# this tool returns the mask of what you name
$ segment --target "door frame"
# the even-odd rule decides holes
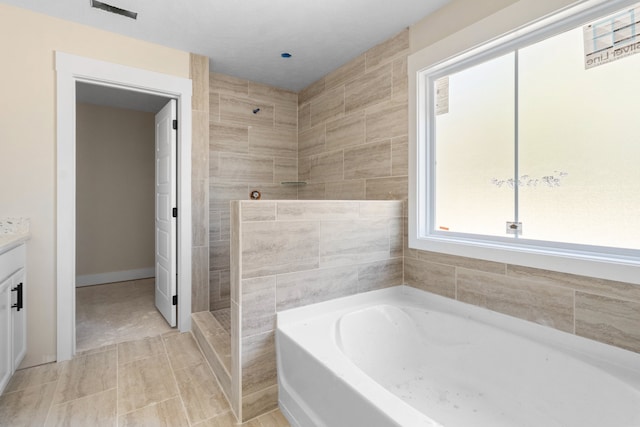
[[[55,51],[56,84],[57,140],[56,185],[56,255],[57,333],[57,361],[69,360],[74,356],[76,349],[75,329],[76,235],[76,82],[81,82],[158,95],[178,100],[178,145],[177,149],[178,175],[177,203],[178,207],[177,241],[178,257],[177,262],[178,296],[178,328],[182,333],[191,330],[191,247],[192,243],[191,222],[191,131],[192,127],[191,109],[192,81],[188,79],[106,62]]]

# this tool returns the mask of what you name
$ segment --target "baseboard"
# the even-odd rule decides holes
[[[153,267],[147,268],[112,272],[89,275],[76,276],[76,287],[80,287],[132,280],[154,277],[155,275],[155,268]]]

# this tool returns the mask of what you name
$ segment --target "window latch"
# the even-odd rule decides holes
[[[507,221],[506,224],[506,233],[509,234],[518,235],[522,235],[522,223],[520,222],[511,222]]]

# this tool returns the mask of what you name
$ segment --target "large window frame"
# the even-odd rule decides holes
[[[408,65],[410,102],[410,116],[409,207],[409,248],[437,252],[535,268],[640,284],[640,251],[592,246],[559,243],[443,232],[436,230],[433,219],[435,211],[434,204],[435,172],[432,163],[435,153],[434,133],[432,123],[435,117],[434,106],[433,82],[439,78],[537,42],[571,29],[630,5],[636,4],[638,0],[589,0],[582,1],[499,36],[489,39],[480,45],[459,47],[466,42],[460,40],[466,34],[457,34],[410,56]],[[485,34],[492,37],[486,29],[486,20],[466,29],[469,35]],[[496,18],[504,21],[513,10],[508,8],[497,14]],[[458,46],[458,53],[452,53],[446,45]]]

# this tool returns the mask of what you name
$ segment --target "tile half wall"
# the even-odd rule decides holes
[[[403,205],[402,201],[232,201],[231,206],[231,299],[232,405],[243,422],[277,407],[277,386],[275,344],[276,312],[348,295],[403,284],[403,250],[402,241]]]

